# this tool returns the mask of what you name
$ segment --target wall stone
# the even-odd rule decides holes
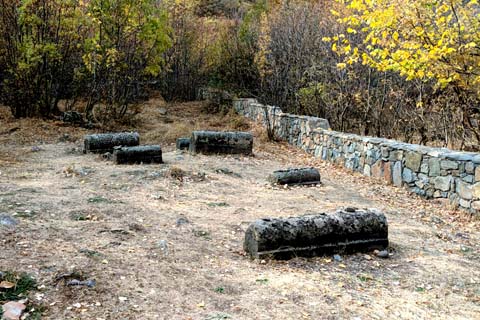
[[[234,99],[233,104],[235,109],[239,114],[272,127],[276,136],[296,146],[317,157],[373,178],[380,179],[399,187],[406,187],[414,193],[426,198],[448,198],[452,204],[475,213],[480,211],[480,154],[475,153],[454,151],[444,148],[435,148],[401,142],[387,139],[370,137],[332,131],[326,119],[283,113],[281,108],[259,104],[255,99]]]

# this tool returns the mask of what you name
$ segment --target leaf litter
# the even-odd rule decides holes
[[[165,144],[165,164],[146,166],[115,166],[95,156],[64,152],[79,147],[82,132],[61,127],[61,132],[70,134],[72,140],[57,145],[58,128],[45,121],[41,130],[46,140],[41,144],[42,152],[30,152],[32,145],[40,145],[34,135],[25,134],[24,126],[37,125],[20,120],[16,137],[2,136],[0,150],[2,196],[8,203],[22,203],[22,209],[36,212],[32,217],[15,216],[19,223],[15,231],[0,230],[0,271],[15,270],[35,274],[42,296],[42,313],[45,318],[108,319],[206,319],[210,318],[245,319],[413,319],[475,319],[480,312],[480,252],[479,221],[461,212],[457,212],[437,201],[426,201],[400,188],[393,187],[322,161],[284,143],[272,143],[262,140],[263,130],[251,123],[256,138],[254,147],[255,157],[184,155],[182,161],[174,160],[179,156],[172,145]],[[372,252],[335,257],[297,258],[288,261],[250,260],[242,251],[243,235],[250,222],[259,218],[297,215],[332,211],[340,207],[375,207],[385,212],[389,220],[390,246],[387,260]],[[321,171],[323,185],[315,187],[272,188],[266,184],[265,177],[278,168],[313,166]],[[90,179],[67,179],[57,173],[73,165],[77,168],[92,168],[95,173]],[[54,281],[57,274],[72,274],[72,270],[83,270],[89,277],[71,277],[58,289]],[[86,281],[95,279],[95,286],[67,286],[68,281]],[[14,183],[27,190],[43,190],[25,195],[14,192]],[[153,118],[140,132],[154,132],[156,125]],[[181,104],[191,108],[183,117],[194,115],[200,109],[195,105]],[[174,126],[184,118],[179,116],[167,126]],[[5,207],[6,214],[13,215],[15,208]],[[132,175],[133,170],[142,170],[142,175]],[[171,174],[156,176],[159,171]],[[213,172],[211,178],[203,172]]]

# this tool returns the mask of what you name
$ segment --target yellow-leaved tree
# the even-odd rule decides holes
[[[459,90],[472,93],[480,98],[480,6],[477,0],[339,0],[346,5],[346,11],[337,14],[340,22],[346,25],[346,33],[337,37],[333,44],[333,49],[346,56],[345,63],[353,63],[358,61],[382,71],[396,71],[408,79],[435,80],[439,87],[453,86]],[[356,47],[347,40],[354,35],[362,35],[363,43]]]

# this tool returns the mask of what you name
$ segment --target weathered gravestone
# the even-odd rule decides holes
[[[179,150],[188,150],[190,146],[190,138],[178,138],[176,141],[176,149]]]
[[[375,249],[381,250],[388,247],[388,224],[384,214],[371,210],[358,210],[348,209],[329,214],[309,215],[297,217],[272,219],[260,219],[251,224],[245,233],[244,250],[253,258],[260,258],[269,257],[279,259],[286,259],[296,256],[310,257],[335,253],[347,253],[371,251]]]
[[[93,153],[103,153],[108,152],[112,153],[114,148],[118,146],[138,146],[140,142],[140,138],[138,133],[134,132],[131,133],[125,132],[123,133],[116,133],[96,134],[88,135],[84,137],[84,148],[83,152],[86,153],[92,152]]]
[[[117,164],[122,164],[145,163],[163,163],[162,158],[162,148],[158,145],[149,145],[145,146],[121,147],[115,148],[113,154],[113,161]]]
[[[268,181],[273,184],[284,185],[306,185],[319,184],[321,183],[319,171],[315,168],[311,167],[312,168],[304,168],[281,170],[275,171],[268,177]]]
[[[204,131],[193,131],[190,143],[190,153],[217,154],[240,154],[251,155],[253,146],[253,136],[251,133],[241,132],[226,132]]]

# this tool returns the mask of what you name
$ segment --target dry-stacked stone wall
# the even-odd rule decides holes
[[[380,138],[376,138],[332,131],[327,120],[315,117],[301,116],[285,113],[278,107],[266,106],[259,103],[254,99],[237,99],[232,102],[235,109],[238,113],[272,127],[276,136],[287,141],[324,160],[332,162],[371,177],[382,179],[397,186],[405,186],[415,193],[426,198],[447,198],[454,205],[478,213],[480,209],[480,154],[476,153],[454,151],[444,148],[435,148]]]

